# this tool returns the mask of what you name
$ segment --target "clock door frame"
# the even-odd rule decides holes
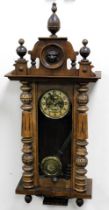
[[[72,177],[73,179],[73,173],[71,173],[71,177],[68,181],[62,178],[61,177],[57,183],[53,183],[49,177],[42,179],[40,177],[38,171],[39,171],[38,160],[39,162],[38,147],[38,140],[39,142],[38,135],[38,123],[37,124],[36,121],[38,122],[38,103],[39,100],[41,95],[45,92],[50,89],[57,89],[61,90],[67,94],[70,99],[72,105],[74,101],[73,85],[65,84],[59,85],[59,82],[52,83],[48,85],[49,84],[43,83],[34,83],[33,86],[33,94],[34,98],[33,103],[33,122],[35,122],[34,124],[33,125],[33,129],[34,143],[33,145],[35,153],[34,152],[35,158],[34,157],[35,162],[34,165],[37,172],[36,174],[35,172],[35,178],[34,182],[36,186],[40,186],[40,193],[44,193],[44,189],[47,195],[46,188],[49,187],[52,189],[48,192],[48,195],[54,194],[55,193],[50,191],[54,189],[60,188],[59,192],[56,193],[61,195],[59,196],[64,196],[63,194],[70,196],[70,193],[67,193],[66,188],[70,190],[72,188],[71,183],[73,183]],[[72,164],[72,154],[73,156],[72,149],[71,150],[71,166]],[[72,141],[71,142],[71,149],[73,146],[73,141]],[[73,109],[72,110],[72,117],[73,115]],[[72,168],[71,167],[71,172],[73,172]],[[74,137],[72,135],[72,139],[73,140]],[[64,189],[65,192],[63,192],[63,187]],[[67,92],[66,90],[67,87]],[[71,106],[73,107],[73,105]],[[71,134],[73,135],[75,134]],[[36,142],[37,140],[37,144]],[[37,117],[37,120],[36,119]]]

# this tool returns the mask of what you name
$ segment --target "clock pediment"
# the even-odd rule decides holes
[[[87,46],[88,42],[85,38],[82,43],[83,43],[83,47],[81,47],[80,51],[78,52],[74,50],[73,45],[68,41],[66,37],[59,37],[55,34],[60,28],[60,23],[59,19],[56,14],[56,5],[54,2],[52,9],[53,14],[50,17],[48,21],[48,29],[51,33],[50,37],[41,37],[35,44],[32,50],[27,52],[30,54],[31,67],[28,67],[28,63],[26,59],[23,57],[26,55],[27,51],[26,47],[24,45],[24,40],[20,38],[19,42],[20,46],[18,47],[16,51],[20,58],[16,60],[14,66],[15,66],[15,70],[14,70],[5,76],[9,77],[11,79],[19,80],[19,78],[24,79],[22,78],[26,78],[28,79],[30,77],[36,79],[52,78],[54,79],[57,77],[62,78],[66,78],[70,80],[74,80],[78,81],[82,80],[87,79],[87,81],[95,81],[101,77],[99,72],[94,72],[92,71],[93,67],[92,63],[87,59],[90,53],[90,49]],[[79,60],[79,66],[77,69],[77,60],[79,52],[83,59]],[[37,68],[37,58],[39,64]],[[70,64],[68,68],[68,65],[68,61],[70,61]]]

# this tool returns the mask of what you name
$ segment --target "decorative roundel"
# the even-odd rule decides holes
[[[62,65],[64,61],[64,52],[63,50],[59,45],[55,44],[50,44],[46,46],[45,46],[42,51],[41,54],[41,62],[44,67],[50,69],[56,69],[62,66]]]

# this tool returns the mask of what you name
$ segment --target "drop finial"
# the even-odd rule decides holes
[[[52,11],[53,13],[48,20],[48,30],[53,34],[51,36],[55,35],[57,31],[58,32],[60,28],[60,21],[56,13],[57,9],[56,3],[53,3],[52,6]]]

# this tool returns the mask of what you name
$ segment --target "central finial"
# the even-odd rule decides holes
[[[58,32],[60,28],[60,21],[58,17],[55,13],[56,13],[57,9],[56,3],[53,3],[52,6],[52,11],[53,13],[50,17],[48,21],[48,30],[53,34],[51,36],[55,35],[57,31]]]
[[[54,14],[57,10],[57,8],[56,3],[53,3],[52,6],[52,11]]]

